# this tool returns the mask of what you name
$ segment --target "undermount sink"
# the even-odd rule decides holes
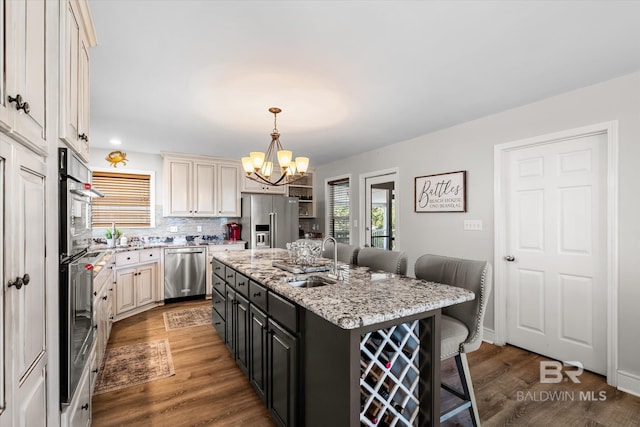
[[[286,280],[287,283],[291,286],[305,288],[310,288],[315,287],[324,286],[328,284],[335,284],[337,281],[321,276],[310,276],[305,278],[293,277]]]

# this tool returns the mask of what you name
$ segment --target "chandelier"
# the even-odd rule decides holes
[[[280,135],[277,129],[277,114],[283,111],[279,108],[273,107],[268,110],[274,114],[274,128],[271,134],[271,141],[265,155],[263,152],[250,152],[249,157],[242,157],[243,168],[249,179],[272,186],[278,186],[290,184],[302,178],[307,170],[309,163],[309,158],[305,157],[296,157],[294,162],[292,151],[284,150],[279,140]],[[274,168],[276,157],[281,171],[274,173]]]

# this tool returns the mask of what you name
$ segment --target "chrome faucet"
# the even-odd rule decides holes
[[[332,240],[334,245],[334,259],[333,266],[328,276],[334,279],[343,280],[341,276],[341,272],[338,268],[337,259],[337,242],[335,238],[330,235],[323,240],[321,249],[324,253],[326,241]]]

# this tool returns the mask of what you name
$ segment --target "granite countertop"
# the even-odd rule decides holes
[[[139,243],[129,244],[125,246],[108,247],[106,244],[96,244],[91,246],[90,251],[108,251],[113,253],[118,252],[155,248],[176,247],[190,247],[222,245],[239,244],[246,244],[246,241],[236,240],[237,241],[223,240],[213,240],[204,242],[196,243],[183,242],[177,243]]]
[[[292,277],[303,277],[308,275],[297,275],[272,266],[273,262],[288,262],[288,252],[283,249],[250,250],[221,252],[214,253],[213,257],[241,272],[272,290],[338,326],[344,329],[353,329],[364,326],[371,325],[460,303],[475,299],[474,293],[465,289],[421,280],[379,271],[373,271],[368,268],[339,263],[344,269],[345,281],[313,288],[300,288],[289,285],[285,280]],[[319,263],[333,263],[330,259],[319,258]],[[311,273],[310,275],[324,275],[327,273]]]

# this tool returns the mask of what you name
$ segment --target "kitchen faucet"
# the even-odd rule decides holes
[[[332,240],[334,245],[334,255],[333,266],[328,276],[334,279],[343,280],[341,272],[338,268],[337,259],[337,242],[335,238],[330,235],[323,240],[321,249],[324,253],[326,241]]]

